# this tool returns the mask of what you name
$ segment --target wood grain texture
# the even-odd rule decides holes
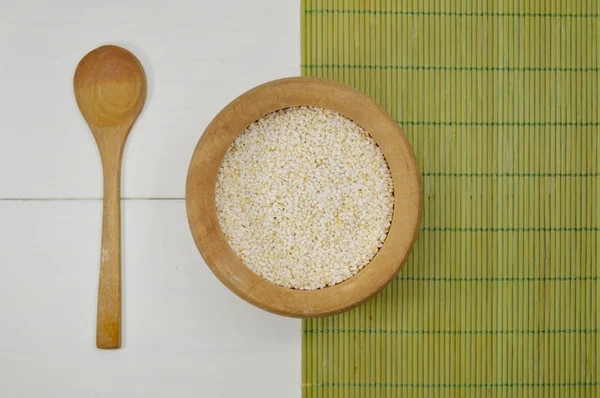
[[[0,134],[0,281],[0,383],[3,397],[47,397],[74,398],[91,396],[119,398],[144,397],[222,397],[300,398],[300,321],[273,315],[242,301],[218,281],[199,256],[188,228],[183,201],[187,168],[199,136],[211,120],[233,97],[265,81],[300,74],[299,3],[275,0],[216,2],[145,0],[109,0],[82,4],[74,0],[34,1],[1,3],[0,19],[0,65],[0,106],[3,110]],[[71,86],[74,69],[83,55],[99,45],[111,43],[130,49],[141,61],[148,79],[148,93],[142,116],[135,123],[124,150],[121,173],[122,297],[122,338],[120,351],[95,349],[96,307],[102,220],[102,170],[94,139],[77,107]],[[158,197],[182,200],[144,200]]]
[[[361,303],[378,292],[394,278],[413,247],[421,220],[422,198],[421,180],[414,154],[403,133],[388,113],[370,98],[348,86],[323,79],[311,78],[289,78],[270,82],[250,90],[233,101],[218,114],[205,131],[197,146],[191,161],[186,188],[186,200],[189,223],[196,243],[202,255],[217,277],[230,289],[244,299],[261,308],[282,315],[307,318],[329,315],[349,309]],[[215,200],[215,189],[217,174],[227,149],[249,124],[267,114],[283,108],[303,105],[312,105],[334,110],[351,119],[369,132],[381,148],[388,162],[394,183],[395,208],[388,236],[382,248],[369,264],[355,276],[337,285],[314,291],[302,291],[280,287],[263,279],[246,267],[228,245],[218,223]]]
[[[98,295],[97,332],[97,348],[119,348],[121,343],[121,244],[120,221],[120,179],[122,154],[129,131],[144,105],[146,94],[146,80],[144,70],[136,57],[125,49],[115,46],[103,46],[92,51],[83,58],[77,67],[74,78],[75,95],[79,108],[94,136],[100,152],[104,177],[104,197],[100,270]]]

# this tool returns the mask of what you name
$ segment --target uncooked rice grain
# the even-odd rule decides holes
[[[337,284],[351,277],[369,263],[384,243],[391,223],[394,203],[392,178],[382,151],[366,131],[355,123],[336,112],[316,107],[294,107],[284,109],[267,115],[252,124],[238,137],[227,151],[218,174],[216,189],[217,213],[221,228],[230,246],[246,266],[265,279],[283,287],[305,290],[313,290]]]

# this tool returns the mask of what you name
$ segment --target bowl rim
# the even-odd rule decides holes
[[[332,315],[355,307],[381,291],[396,275],[412,250],[418,234],[423,205],[421,177],[414,153],[402,130],[385,109],[365,94],[344,84],[324,79],[311,77],[292,77],[272,81],[258,86],[239,96],[222,109],[208,125],[195,148],[188,171],[185,200],[189,225],[196,245],[206,263],[219,280],[233,292],[248,302],[267,311],[286,316],[308,318]],[[221,230],[216,211],[215,190],[218,171],[227,150],[233,142],[251,123],[272,112],[292,106],[316,106],[333,110],[352,120],[369,132],[383,152],[390,169],[394,186],[394,208],[391,225],[383,245],[375,256],[360,272],[341,283],[318,290],[306,291],[282,287],[264,279],[247,267],[234,253]]]

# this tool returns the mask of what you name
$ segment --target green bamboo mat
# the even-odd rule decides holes
[[[303,397],[600,397],[600,324],[598,302],[600,283],[600,172],[599,59],[600,7],[597,0],[480,0],[402,0],[382,1],[306,0],[302,2],[302,74],[323,77],[353,85],[382,104],[401,125],[416,152],[424,183],[424,220],[415,250],[395,281],[378,296],[351,312],[303,323]]]

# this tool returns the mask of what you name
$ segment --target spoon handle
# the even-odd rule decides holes
[[[98,295],[97,325],[96,344],[98,348],[107,349],[119,348],[121,341],[121,242],[120,219],[120,185],[121,151],[103,151],[102,158],[104,185],[102,236],[100,272]]]

